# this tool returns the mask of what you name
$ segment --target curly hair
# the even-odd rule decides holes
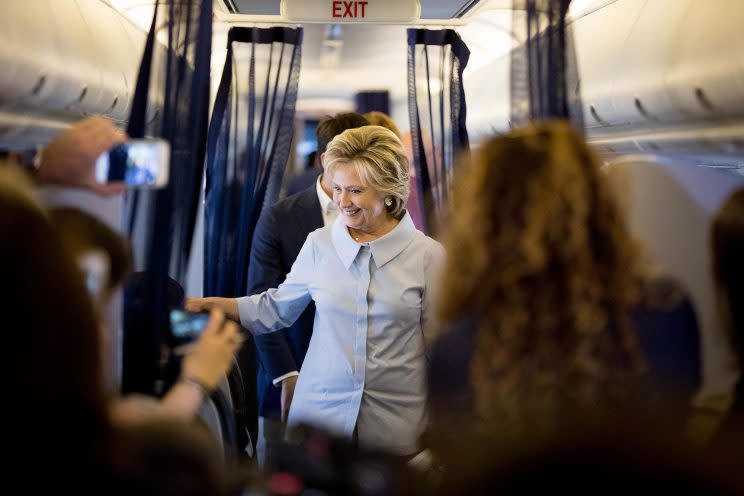
[[[450,324],[469,316],[477,316],[479,325],[470,373],[478,417],[492,424],[509,423],[511,429],[552,429],[563,415],[628,402],[629,384],[645,374],[645,365],[630,320],[629,310],[641,300],[645,278],[639,262],[639,253],[600,174],[598,161],[580,136],[566,121],[541,121],[486,142],[455,182],[452,215],[444,241],[448,256],[441,286],[448,288],[448,296],[439,303],[440,322]]]

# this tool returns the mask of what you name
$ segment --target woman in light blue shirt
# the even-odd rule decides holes
[[[187,308],[194,311],[218,305],[254,334],[268,333],[291,325],[311,300],[317,304],[313,335],[299,376],[288,419],[289,426],[306,423],[349,437],[356,435],[362,448],[381,449],[398,455],[412,455],[418,450],[417,441],[426,420],[425,344],[430,341],[426,334],[431,327],[433,286],[443,259],[442,245],[417,230],[404,207],[409,194],[408,161],[399,139],[390,131],[378,125],[346,130],[330,143],[324,157],[325,171],[332,178],[334,200],[342,213],[333,224],[317,230],[309,235],[284,283],[261,294],[234,299],[218,298],[189,299]]]

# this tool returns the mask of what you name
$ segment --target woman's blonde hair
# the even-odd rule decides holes
[[[386,206],[388,213],[395,217],[400,216],[404,209],[409,195],[409,163],[400,140],[393,132],[381,126],[370,125],[344,131],[334,138],[329,144],[325,154],[325,173],[332,177],[336,168],[340,165],[353,165],[360,179],[365,185],[373,188],[392,201],[391,205]]]
[[[538,122],[487,142],[455,182],[450,225],[444,241],[448,257],[442,285],[448,292],[439,305],[440,321],[447,323],[473,316],[478,317],[478,332],[471,372],[477,411],[483,419],[510,424],[510,428],[540,429],[556,423],[562,413],[630,401],[628,392],[646,370],[635,335],[630,325],[630,312],[642,296],[645,279],[639,267],[637,249],[599,172],[599,163],[582,138],[566,121]]]

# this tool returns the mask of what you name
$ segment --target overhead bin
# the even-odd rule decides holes
[[[17,0],[0,2],[0,63],[4,69],[0,73],[0,145],[18,147],[43,143],[67,124],[89,114],[103,114],[123,124],[128,117],[130,101],[146,34],[136,28],[128,27],[129,22],[108,4],[100,0],[35,0],[31,2]]]
[[[622,0],[610,4],[573,22],[570,28],[574,37],[584,111],[584,121],[587,128],[628,124],[627,117],[623,118],[616,109],[613,99],[613,88],[616,77],[625,70],[624,66],[632,55],[624,47],[629,39],[634,25],[640,17],[645,0]]]
[[[705,2],[690,0],[618,0],[575,21],[573,28],[576,44],[586,124],[590,135],[624,132],[656,132],[682,125],[708,127],[744,118],[744,29],[744,13],[736,0],[713,0]]]
[[[665,86],[680,112],[702,118],[722,119],[741,118],[744,114],[744,11],[740,0],[727,0],[711,1],[693,2],[687,10],[684,22],[680,27],[680,35],[675,41],[675,56],[665,76]]]
[[[0,102],[4,108],[39,107],[64,108],[64,105],[72,102],[79,92],[73,80],[66,74],[64,60],[62,59],[53,19],[49,14],[49,2],[45,0],[27,2],[17,1],[3,2],[2,7],[3,13],[0,17],[3,24],[1,32],[0,53],[3,69],[0,73]]]
[[[695,0],[657,0],[649,2],[642,2],[625,0],[617,4],[624,10],[637,10],[636,18],[620,43],[615,48],[614,65],[615,69],[612,73],[611,96],[610,100],[614,109],[613,117],[616,123],[633,123],[652,126],[681,122],[688,119],[672,101],[665,83],[665,77],[676,58],[677,48],[680,39],[687,36],[683,27],[686,16]],[[605,30],[609,22],[612,18],[605,16]],[[594,41],[602,45],[601,38]]]
[[[744,155],[744,27],[744,11],[739,0],[616,0],[598,4],[598,8],[569,21],[569,31],[574,39],[585,125],[589,139],[608,153],[650,152],[655,153],[693,153],[734,156]],[[474,78],[494,82],[494,93],[486,98],[481,94],[485,85],[466,80],[470,134],[476,136],[506,130],[509,120],[509,88],[504,78],[509,72],[510,56],[506,55],[478,71]]]
[[[96,94],[86,101],[87,97],[80,102],[80,110],[87,113],[94,112],[103,114],[121,122],[128,118],[128,107],[134,87],[134,80],[136,76],[144,44],[144,33],[142,33],[138,47],[127,34],[122,24],[127,21],[116,11],[99,0],[76,0],[80,12],[84,13],[82,29],[86,31],[92,42],[85,52],[87,64],[96,68],[88,73],[96,78],[90,81],[89,91],[93,90]],[[64,17],[59,19],[64,23]]]

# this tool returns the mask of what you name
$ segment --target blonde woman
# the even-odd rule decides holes
[[[187,307],[195,310],[219,306],[254,334],[263,334],[291,325],[312,299],[316,306],[313,334],[299,377],[289,413],[288,426],[304,423],[324,428],[357,441],[362,448],[381,449],[393,454],[409,456],[418,452],[418,438],[424,426],[426,390],[424,345],[432,314],[433,286],[443,254],[438,243],[416,230],[404,206],[408,196],[408,163],[400,140],[390,131],[378,125],[345,130],[329,144],[325,154],[325,172],[332,179],[333,199],[341,213],[333,224],[314,231],[309,235],[285,281],[279,287],[260,294],[234,299],[217,298],[189,299]]]

